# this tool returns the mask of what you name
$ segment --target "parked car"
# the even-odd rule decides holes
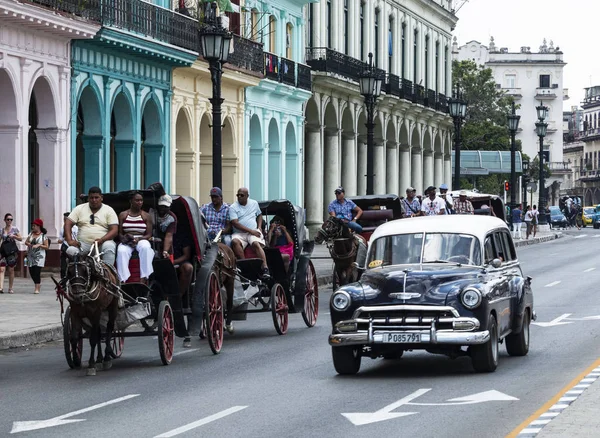
[[[585,227],[588,225],[593,225],[596,214],[596,207],[594,206],[583,207],[583,226]]]
[[[535,319],[531,279],[523,275],[509,229],[504,221],[495,217],[453,215],[414,218],[387,222],[376,229],[370,240],[366,265],[360,281],[343,286],[333,293],[330,302],[332,332],[329,337],[334,367],[339,374],[354,374],[359,371],[362,357],[398,358],[406,351],[420,349],[453,357],[469,355],[475,370],[481,372],[493,372],[498,365],[499,343],[503,341],[510,356],[523,356],[528,353],[530,340],[529,334],[530,322]]]
[[[568,224],[568,220],[558,206],[549,206],[550,214],[550,226],[553,230],[553,228],[562,228],[566,229]]]

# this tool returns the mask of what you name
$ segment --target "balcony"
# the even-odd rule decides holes
[[[296,64],[294,61],[281,57],[280,60],[280,66],[281,82],[285,84],[290,85],[296,87],[296,80],[295,76]]]
[[[263,44],[242,37],[234,34],[233,37],[233,52],[229,56],[227,64],[224,64],[227,68],[232,66],[261,78],[265,76],[264,75]]]
[[[583,136],[579,139],[584,142],[588,142],[595,141],[600,139],[600,128],[591,128],[583,132]]]
[[[553,174],[560,173],[570,173],[571,171],[571,163],[569,162],[549,162],[548,165],[550,170]]]
[[[80,0],[29,0],[29,2],[35,4],[47,7],[57,11],[69,13],[92,21],[98,23],[101,21],[101,6],[102,0],[89,0],[84,2]]]
[[[522,93],[521,88],[504,88],[503,90],[506,95],[513,97],[513,99],[517,100],[522,98]]]
[[[293,61],[286,58],[280,57],[272,53],[264,52],[264,65],[266,78],[305,90],[311,91],[312,87],[311,70],[309,66],[302,64],[298,64]]]
[[[297,65],[297,87],[305,90],[312,91],[312,81],[311,68],[307,65],[299,63]]]
[[[540,87],[536,88],[536,94],[535,99],[546,100],[555,99],[557,96],[556,91],[557,93],[557,87],[555,88],[543,87]]]

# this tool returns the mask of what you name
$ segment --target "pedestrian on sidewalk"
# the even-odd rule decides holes
[[[13,295],[14,275],[15,277],[14,269],[17,263],[18,248],[15,241],[22,241],[22,238],[19,229],[13,225],[14,216],[8,212],[4,217],[5,225],[2,229],[0,241],[0,293],[4,293],[3,289],[5,273],[8,268],[9,286],[8,293]]]
[[[47,236],[47,230],[44,228],[42,219],[38,218],[32,222],[32,230],[25,242],[28,249],[27,256],[27,265],[29,269],[29,272],[34,283],[34,294],[39,294],[41,287],[41,269],[45,266],[46,250],[48,250],[49,244]]]
[[[529,237],[532,232],[532,227],[533,229],[532,223],[533,215],[531,206],[527,206],[527,208],[524,219],[526,226],[526,239],[529,239]]]
[[[522,219],[521,221],[522,211],[521,206],[519,203],[512,211],[512,224],[513,238],[517,239],[515,238],[521,239],[521,233]]]
[[[533,237],[535,238],[536,236],[538,223],[539,221],[539,212],[536,205],[533,205],[532,214],[532,219],[531,223],[532,225]]]

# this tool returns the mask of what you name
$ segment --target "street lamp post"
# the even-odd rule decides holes
[[[522,178],[522,190],[523,194],[522,199],[522,211],[526,211],[527,203],[527,185],[529,181],[528,173],[529,171],[529,161],[527,160],[522,160],[522,171],[523,169]]]
[[[221,26],[216,17],[216,12],[217,4],[213,2],[205,8],[205,18],[200,31],[200,40],[202,51],[204,58],[209,64],[209,70],[211,74],[212,88],[212,98],[209,100],[212,107],[212,127],[213,131],[212,148],[212,160],[213,186],[222,188],[222,136],[221,107],[223,100],[221,97],[221,79],[223,70],[222,67],[227,62],[232,38],[231,32]]]
[[[360,86],[360,93],[364,96],[367,113],[367,120],[366,124],[367,130],[367,155],[366,194],[370,195],[374,194],[374,147],[375,107],[377,99],[380,96],[383,79],[380,74],[375,68],[372,61],[373,53],[368,53],[369,61],[367,67],[360,76],[359,84]]]
[[[539,121],[535,123],[536,128],[536,132],[539,138],[539,192],[538,211],[540,212],[538,224],[547,225],[544,202],[545,204],[544,192],[545,188],[544,173],[544,157],[543,140],[547,133],[548,124],[544,122],[544,121],[548,114],[548,108],[542,105],[536,107],[538,117]]]
[[[508,115],[508,126],[511,136],[511,171],[510,194],[511,199],[510,204],[511,215],[509,219],[512,227],[512,212],[516,207],[516,141],[515,139],[519,124],[520,116],[516,114],[514,100],[512,103],[512,113]]]
[[[466,116],[467,106],[467,102],[462,97],[458,83],[457,82],[455,96],[448,101],[450,116],[453,118],[455,131],[454,139],[455,161],[454,181],[452,185],[454,190],[460,190],[460,173],[461,165],[460,160],[461,138],[461,129],[462,123]]]

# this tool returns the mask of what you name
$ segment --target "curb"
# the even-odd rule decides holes
[[[556,233],[551,235],[532,239],[530,240],[519,240],[514,242],[516,247],[526,246],[535,244],[540,243],[542,243],[558,239],[563,237],[563,233]]]
[[[15,348],[19,348],[52,341],[63,338],[63,328],[61,324],[55,324],[57,325],[46,326],[46,327],[27,330],[5,336],[0,337],[0,350],[5,350]]]

